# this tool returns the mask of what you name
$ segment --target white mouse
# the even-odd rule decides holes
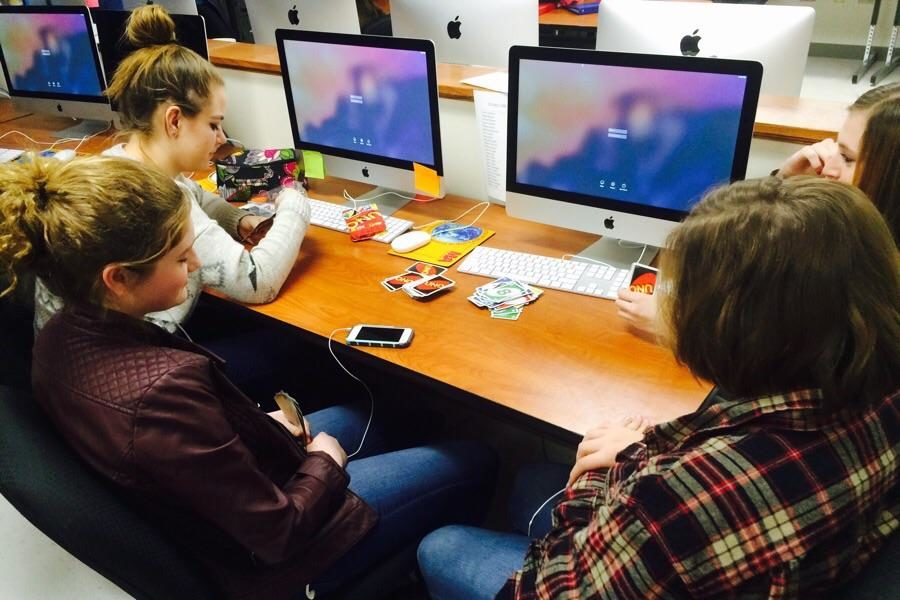
[[[67,161],[73,159],[76,155],[76,151],[69,149],[65,149],[57,151],[53,154],[53,158],[62,161]]]
[[[410,252],[427,244],[431,239],[431,235],[424,231],[420,231],[416,230],[405,233],[397,237],[391,242],[391,246],[394,251],[400,253],[405,253]]]

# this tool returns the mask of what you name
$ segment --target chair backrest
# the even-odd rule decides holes
[[[900,591],[900,533],[895,532],[879,550],[857,577],[843,588],[835,597],[853,598],[855,600],[896,600]]]
[[[30,522],[70,553],[138,599],[214,598],[218,595],[192,559],[186,556],[150,522],[133,510],[111,485],[100,478],[71,451],[54,429],[28,392],[0,386],[0,492]]]
[[[26,388],[30,386],[31,350],[33,339],[33,300],[34,288],[33,279],[19,284],[12,294],[0,298],[0,332],[4,341],[0,344],[0,385],[7,385],[19,388]],[[8,282],[4,277],[0,277],[0,290],[6,289]]]

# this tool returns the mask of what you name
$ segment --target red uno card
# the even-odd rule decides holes
[[[657,282],[658,270],[652,267],[638,263],[633,263],[629,290],[650,295],[654,294]]]
[[[382,286],[391,291],[396,291],[408,284],[416,282],[423,279],[423,275],[416,273],[407,272],[392,276],[381,281]]]
[[[443,274],[446,270],[446,268],[437,266],[423,262],[416,262],[406,269],[408,272],[419,273],[425,276],[434,276]]]
[[[418,298],[426,298],[450,288],[455,285],[454,281],[442,276],[434,276],[415,284],[409,285],[404,289],[411,295]]]

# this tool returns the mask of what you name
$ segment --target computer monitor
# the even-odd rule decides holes
[[[278,29],[276,38],[294,141],[296,148],[318,151],[325,155],[327,174],[369,183],[392,190],[415,194],[414,163],[434,169],[442,182],[443,174],[434,47],[430,41],[376,36],[333,34]],[[395,207],[390,196],[377,200],[378,205],[388,212]]]
[[[198,12],[195,0],[99,0],[99,8],[102,10],[122,10],[131,11],[148,4],[155,4],[164,8],[171,14],[180,14],[197,15]]]
[[[20,7],[0,7],[0,56],[10,96],[16,108],[27,111],[51,113],[60,116],[85,119],[80,125],[55,133],[61,137],[81,137],[108,127],[113,115],[109,102],[104,93],[105,83],[87,7]]]
[[[758,62],[614,53],[567,49],[514,47],[510,50],[507,165],[507,213],[512,216],[605,236],[590,255],[614,266],[626,269],[642,252],[645,262],[651,257],[641,245],[662,246],[667,235],[709,188],[745,177],[762,71]],[[620,244],[620,240],[636,242],[639,246]]]
[[[253,35],[254,43],[275,45],[275,29],[291,29],[303,31],[316,31],[333,33],[360,34],[360,24],[355,0],[267,0],[263,2],[247,3],[247,9]]]
[[[108,84],[111,80],[120,62],[128,55],[135,50],[123,37],[127,20],[131,13],[130,11],[108,10],[101,10],[92,12],[92,18],[96,26],[97,40],[105,75]],[[176,30],[176,39],[178,43],[192,50],[204,58],[208,60],[208,52],[204,19],[200,15],[171,14]]]
[[[538,0],[457,0],[437,2],[433,0],[390,0],[393,36],[410,37],[434,40],[438,62],[483,65],[506,68],[510,45],[539,45]]]
[[[797,97],[800,93],[815,17],[814,8],[799,6],[782,6],[648,0],[604,0],[599,5],[596,49],[605,51],[679,55],[754,60],[762,63],[764,69],[762,93]]]

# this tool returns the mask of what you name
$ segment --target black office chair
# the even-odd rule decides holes
[[[129,507],[108,483],[102,480],[67,447],[28,392],[0,386],[0,492],[24,517],[71,554],[138,599],[214,598],[218,595],[191,558],[185,555],[155,527]]]

